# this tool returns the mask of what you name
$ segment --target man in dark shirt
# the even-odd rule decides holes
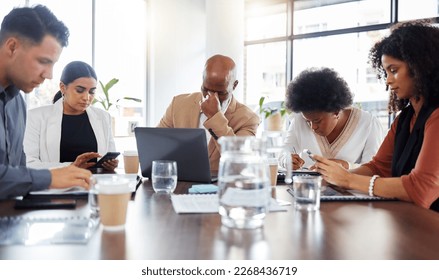
[[[26,105],[19,91],[29,93],[47,78],[52,78],[53,65],[57,62],[62,50],[68,43],[69,32],[66,26],[53,15],[45,6],[38,5],[34,7],[14,8],[3,20],[0,31],[0,199],[24,195],[31,191],[41,190],[49,188],[64,188],[74,186],[81,186],[85,188],[89,188],[91,173],[87,170],[76,167],[72,165],[67,167],[49,170],[38,170],[27,168],[23,146],[23,141],[26,118]]]

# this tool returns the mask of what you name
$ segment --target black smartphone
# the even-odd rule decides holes
[[[115,159],[121,154],[118,152],[108,152],[94,165],[89,168],[100,168],[104,167],[102,165],[104,162],[110,160]]]
[[[37,199],[36,200],[32,199],[25,199],[21,200],[17,200],[15,203],[14,208],[17,209],[74,209],[76,206],[76,200],[72,199],[49,199],[45,200]]]

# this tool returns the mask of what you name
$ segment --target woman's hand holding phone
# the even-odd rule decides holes
[[[108,160],[102,163],[102,167],[107,170],[112,171],[118,167],[119,160],[117,159],[111,159],[109,160]]]
[[[103,156],[97,163],[91,166],[91,168],[104,168],[111,171],[115,169],[118,165],[118,161],[116,158],[121,154],[118,152],[109,152]]]
[[[72,164],[72,165],[77,166],[77,167],[86,169],[92,167],[97,163],[93,162],[88,162],[93,159],[100,157],[100,154],[95,152],[86,152],[88,153],[84,153],[78,156]]]

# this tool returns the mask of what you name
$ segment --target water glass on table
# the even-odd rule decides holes
[[[90,187],[88,195],[88,200],[90,211],[90,217],[93,218],[98,218],[99,216],[99,209],[98,198],[97,183],[97,179],[93,176],[92,175]]]
[[[264,131],[262,135],[262,140],[264,144],[264,148],[265,154],[268,158],[277,158],[281,157],[285,158],[285,166],[286,170],[285,183],[290,184],[292,183],[292,159],[291,152],[285,143],[286,132],[282,131]]]
[[[303,210],[312,211],[319,210],[320,204],[320,199],[322,176],[314,176],[308,175],[306,176],[293,176],[293,189],[295,204],[295,208],[298,210]]]
[[[177,183],[177,165],[176,161],[166,160],[154,160],[152,163],[152,175],[151,173],[152,180],[152,184],[153,188],[156,193],[165,193],[170,194],[175,190]]]

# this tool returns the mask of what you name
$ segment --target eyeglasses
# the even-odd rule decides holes
[[[204,95],[208,94],[209,92],[212,93],[216,93],[220,96],[224,96],[229,94],[229,92],[227,91],[215,91],[207,89],[203,86],[201,87],[201,91],[203,94]]]

